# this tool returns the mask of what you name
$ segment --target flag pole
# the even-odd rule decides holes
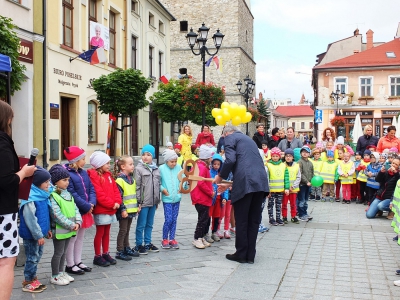
[[[74,60],[78,58],[79,56],[79,55],[73,58],[70,57],[69,60],[70,63]]]

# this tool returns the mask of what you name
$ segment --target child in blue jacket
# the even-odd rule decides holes
[[[222,193],[217,193],[218,186],[215,184],[213,184],[214,196],[212,200],[212,205],[209,210],[209,218],[210,216],[209,222],[211,225],[211,217],[212,219],[212,227],[211,229],[212,233],[210,241],[220,241],[220,238],[217,233],[221,215],[221,209],[226,203],[229,198],[229,191],[227,190]],[[214,154],[212,158],[211,165],[210,174],[211,178],[215,178],[218,174],[221,169],[223,164],[223,160],[222,156],[218,154]],[[209,226],[207,226],[206,240],[209,241],[208,230]]]
[[[96,204],[96,194],[87,172],[84,170],[86,153],[82,148],[75,146],[71,146],[64,149],[64,154],[68,161],[64,166],[69,173],[70,177],[69,184],[67,189],[72,195],[82,217],[82,225],[76,234],[76,236],[71,237],[66,254],[66,261],[65,272],[72,274],[82,275],[86,272],[91,272],[91,268],[82,263],[82,254],[84,238],[86,229],[91,227],[94,223],[92,212],[94,207]]]
[[[165,163],[159,167],[161,178],[161,185],[160,190],[161,190],[165,221],[163,226],[162,239],[162,249],[179,249],[179,245],[175,238],[177,219],[179,212],[180,203],[182,195],[179,191],[179,186],[178,173],[182,170],[181,166],[177,164],[178,156],[176,152],[167,148],[162,154]]]
[[[368,176],[366,186],[367,186],[366,190],[367,198],[368,205],[374,200],[376,191],[380,188],[380,183],[375,180],[375,177],[378,175],[384,163],[380,162],[379,163],[380,157],[379,153],[373,151],[370,157],[371,162],[370,163],[367,167],[364,173]]]

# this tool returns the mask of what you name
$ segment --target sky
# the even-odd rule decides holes
[[[313,91],[311,87],[311,77],[312,69],[315,64],[316,55],[326,51],[328,44],[351,36],[357,27],[363,36],[363,42],[367,42],[365,33],[370,29],[374,32],[374,42],[388,42],[394,39],[400,19],[400,1],[395,0],[389,1],[361,0],[251,0],[251,8],[254,18],[254,55],[256,63],[256,95],[262,91],[264,98],[281,99],[291,98],[294,103],[298,103],[303,92],[307,100],[313,101]]]

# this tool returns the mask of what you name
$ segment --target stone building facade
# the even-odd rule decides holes
[[[244,99],[237,91],[236,83],[243,80],[248,74],[256,83],[255,72],[256,64],[254,60],[253,46],[254,34],[253,25],[254,19],[250,7],[250,0],[211,0],[205,1],[183,0],[160,0],[178,21],[171,23],[170,31],[171,51],[171,63],[170,67],[172,77],[176,77],[180,68],[187,68],[188,73],[198,81],[202,81],[202,63],[199,56],[195,56],[190,49],[186,39],[186,35],[192,27],[196,33],[203,23],[210,28],[207,45],[208,49],[212,53],[216,52],[212,37],[218,28],[225,36],[221,47],[218,53],[219,58],[222,59],[222,72],[217,72],[213,62],[206,70],[206,82],[213,82],[220,86],[226,86],[226,101],[244,104]],[[217,140],[221,132],[222,127],[214,127],[212,132]],[[200,131],[200,126],[193,126],[194,138]],[[249,124],[250,133],[254,132],[255,128],[254,124]],[[206,60],[211,56],[206,55]]]

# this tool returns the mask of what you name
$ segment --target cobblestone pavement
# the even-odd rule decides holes
[[[400,248],[392,239],[394,235],[389,221],[384,218],[368,220],[365,216],[363,205],[343,205],[339,203],[309,203],[309,213],[315,218],[310,222],[275,227],[258,237],[256,262],[252,265],[235,263],[225,259],[225,254],[234,252],[234,239],[213,243],[212,247],[204,249],[195,249],[191,243],[197,216],[188,196],[184,196],[178,221],[177,239],[180,244],[180,250],[162,250],[158,253],[150,253],[128,262],[118,261],[117,265],[105,268],[95,267],[91,273],[75,277],[75,281],[66,287],[54,286],[48,283],[51,274],[50,263],[53,247],[51,242],[46,242],[45,251],[38,270],[39,278],[48,285],[48,290],[38,294],[22,293],[23,267],[16,268],[14,289],[12,299],[91,299],[216,299],[314,299],[318,300],[329,299],[400,299],[400,287],[393,286],[393,281],[400,279],[395,273],[400,264]],[[93,257],[93,240],[94,228],[87,231],[83,262],[91,265]],[[157,212],[153,234],[153,242],[159,246],[161,241],[161,232],[163,221],[163,212],[161,207]],[[111,247],[114,256],[118,226],[116,223],[112,226]],[[134,229],[130,240],[134,241]],[[264,210],[264,219],[267,220],[267,214]]]

